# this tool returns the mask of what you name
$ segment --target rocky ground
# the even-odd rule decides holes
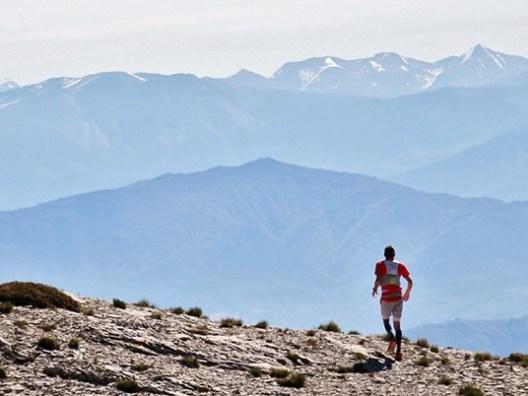
[[[404,362],[394,362],[383,354],[387,344],[381,337],[346,334],[324,331],[293,330],[274,328],[261,329],[251,326],[220,327],[220,322],[151,308],[128,305],[125,310],[114,307],[111,301],[82,300],[83,314],[59,309],[35,309],[16,306],[11,313],[0,314],[0,364],[7,377],[0,380],[0,394],[39,395],[123,395],[125,387],[144,395],[398,395],[414,396],[457,395],[462,387],[470,385],[480,389],[484,395],[504,395],[519,396],[528,394],[528,368],[507,359],[499,360],[454,349],[421,347],[415,344],[404,343]],[[290,371],[289,379],[300,388],[288,387],[273,376],[281,373],[277,368]],[[58,340],[57,350],[41,341],[42,337]],[[290,374],[304,374],[305,382],[300,379]]]

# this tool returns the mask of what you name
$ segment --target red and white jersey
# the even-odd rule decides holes
[[[375,275],[381,278],[382,294],[381,301],[393,302],[402,299],[402,295],[400,283],[400,276],[409,277],[409,272],[405,265],[401,262],[387,260],[383,260],[376,263]]]

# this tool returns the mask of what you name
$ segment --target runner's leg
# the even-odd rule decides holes
[[[396,351],[397,353],[401,353],[402,332],[401,330],[400,319],[396,320],[396,318],[395,317],[393,321],[396,334],[396,341],[397,347]]]

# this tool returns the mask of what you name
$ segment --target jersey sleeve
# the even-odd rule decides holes
[[[398,271],[399,275],[404,277],[408,277],[410,274],[406,266],[402,263],[400,263],[398,267]]]
[[[380,264],[382,264],[381,262],[377,262],[376,264],[375,271],[375,275],[378,276],[383,276],[384,274],[384,267]]]

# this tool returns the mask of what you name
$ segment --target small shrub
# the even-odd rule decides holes
[[[149,316],[153,319],[157,320],[161,320],[163,317],[162,313],[160,312],[154,312]]]
[[[170,312],[176,315],[180,315],[185,313],[185,310],[181,307],[175,307],[170,309]]]
[[[120,309],[126,309],[127,306],[126,302],[123,301],[119,299],[114,298],[112,303],[113,305],[113,307]]]
[[[292,363],[296,365],[299,364],[300,358],[300,357],[297,353],[290,351],[288,351],[286,355],[286,358],[292,362]]]
[[[524,367],[528,367],[528,354],[526,354],[515,352],[517,353],[511,353],[508,359],[513,362],[518,363],[519,363]]]
[[[32,306],[36,308],[61,308],[76,312],[80,312],[81,308],[80,304],[72,298],[66,294],[53,287],[42,284],[29,282],[12,282],[0,284],[0,301],[8,301],[17,306]]]
[[[262,369],[259,367],[250,367],[249,370],[250,374],[254,377],[261,377],[262,375]]]
[[[127,393],[136,393],[141,391],[142,389],[141,388],[134,379],[125,379],[118,381],[116,384],[116,388],[121,391]]]
[[[330,321],[328,322],[320,325],[319,328],[319,329],[324,331],[341,333],[341,330],[339,326],[334,321]]]
[[[132,370],[138,372],[142,372],[146,371],[152,367],[152,366],[147,364],[141,363],[132,366]]]
[[[416,340],[416,345],[422,348],[429,348],[429,343],[427,339],[425,338],[420,338]]]
[[[12,312],[14,307],[12,303],[10,302],[3,302],[1,303],[0,304],[0,313],[3,314],[8,314]]]
[[[434,353],[438,353],[439,351],[439,350],[438,346],[434,345],[433,345],[430,347],[430,351]]]
[[[443,385],[448,386],[453,384],[453,383],[452,379],[444,375],[443,375],[439,378],[438,383],[441,385]]]
[[[41,337],[38,342],[38,347],[47,350],[60,350],[60,345],[56,338],[46,336],[45,337]]]
[[[427,358],[426,356],[422,356],[421,358],[416,361],[416,365],[424,367],[428,367],[431,363],[431,359]]]
[[[183,365],[189,368],[199,368],[199,363],[196,357],[189,355],[185,355],[180,361]]]
[[[272,368],[270,371],[270,376],[274,378],[278,378],[283,379],[289,376],[290,372],[286,369],[276,368]]]
[[[86,316],[94,316],[95,314],[95,312],[93,308],[90,308],[83,310],[83,314]]]
[[[225,318],[221,320],[220,325],[221,328],[226,328],[239,327],[243,325],[243,321],[239,319],[227,318]]]
[[[257,323],[253,326],[260,329],[267,329],[268,327],[269,326],[267,321],[261,321]]]
[[[0,380],[4,380],[7,379],[7,374],[6,370],[2,367],[0,367]]]
[[[203,313],[201,308],[197,307],[195,307],[188,309],[186,312],[187,315],[200,318],[200,316],[201,318]]]
[[[68,347],[71,349],[79,349],[80,344],[80,340],[77,338],[71,338],[68,343]]]
[[[465,386],[460,388],[458,394],[458,395],[465,396],[484,396],[484,393],[479,389],[475,387],[468,385]]]
[[[192,332],[190,333],[201,335],[209,335],[211,331],[209,327],[205,324],[202,324],[188,331]]]
[[[286,378],[279,379],[278,378],[277,383],[282,386],[296,388],[300,388],[304,387],[306,380],[306,376],[303,374],[296,373],[292,373],[291,375]]]
[[[361,335],[361,333],[359,331],[355,330],[351,330],[347,333],[350,335]]]
[[[484,361],[488,361],[493,360],[493,356],[488,352],[476,352],[474,356],[474,360],[477,361],[481,362]]]
[[[312,348],[316,348],[319,344],[318,340],[316,338],[310,337],[305,342],[305,344]]]
[[[28,325],[28,322],[23,320],[18,320],[14,321],[14,326],[20,329],[26,329]]]
[[[467,361],[471,359],[471,354],[467,353],[464,355],[464,360]]]
[[[52,367],[48,366],[43,369],[43,373],[49,377],[56,377],[60,375],[62,371],[58,368],[56,367]]]
[[[48,323],[44,323],[39,326],[42,330],[46,332],[50,332],[57,329],[55,328],[57,328],[55,324]]]
[[[312,337],[316,335],[316,331],[315,329],[311,329],[307,331],[306,334],[307,336]]]
[[[442,356],[440,360],[440,362],[444,365],[449,365],[450,363],[450,359],[446,356]]]
[[[142,299],[138,301],[134,304],[134,305],[138,307],[149,308],[155,308],[155,305],[151,304],[147,299]]]

